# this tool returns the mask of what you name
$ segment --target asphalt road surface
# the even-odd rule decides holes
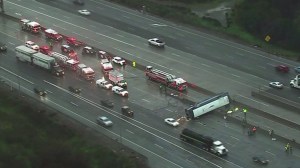
[[[16,61],[14,51],[14,47],[22,44],[27,40],[32,40],[40,45],[47,44],[43,35],[36,36],[19,30],[18,24],[9,20],[2,18],[0,39],[7,42],[9,48],[7,53],[1,54],[1,59],[0,66],[4,68],[0,72],[3,79],[8,80],[17,88],[19,84],[21,90],[33,96],[37,96],[32,93],[33,86],[43,86],[49,93],[46,98],[40,100],[50,105],[85,124],[88,125],[146,155],[149,159],[152,167],[257,167],[251,162],[251,157],[258,154],[267,156],[271,161],[270,166],[274,167],[295,166],[299,164],[297,152],[293,155],[286,155],[282,150],[283,146],[282,142],[272,141],[267,137],[259,134],[255,137],[249,137],[245,134],[245,130],[241,126],[234,123],[227,123],[218,115],[210,114],[194,122],[187,121],[183,121],[180,127],[176,128],[169,127],[163,123],[163,118],[171,116],[175,118],[181,116],[184,108],[189,106],[167,95],[160,93],[156,84],[145,80],[143,72],[128,67],[121,69],[127,77],[135,77],[130,80],[128,89],[130,95],[129,99],[119,97],[110,91],[104,90],[96,87],[94,83],[90,83],[79,78],[72,71],[67,71],[65,77],[61,78],[52,76],[48,73],[38,68]],[[181,142],[178,138],[181,130],[186,127],[191,128],[201,133],[210,135],[223,141],[223,142],[230,152],[227,157],[221,158],[215,156],[195,147]],[[95,118],[99,115],[104,115],[109,117],[115,123],[113,127],[107,130],[100,127],[95,124]],[[99,66],[96,58],[84,57],[80,56],[80,61],[94,68],[97,73],[97,77],[101,75]],[[134,110],[135,114],[134,120],[120,115],[120,108],[124,105],[129,105]],[[112,110],[104,107],[99,104],[100,100],[109,97],[115,102],[115,106]],[[83,89],[82,95],[78,96],[67,91],[67,86],[74,85]],[[59,43],[54,47],[58,52]],[[21,76],[17,78],[13,73]],[[200,97],[206,97],[203,95],[197,95]],[[282,158],[280,160],[276,159],[278,157]]]

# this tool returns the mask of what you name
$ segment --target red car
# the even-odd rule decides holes
[[[277,71],[286,73],[289,72],[289,67],[284,65],[279,65],[274,68],[277,70]]]
[[[51,50],[49,46],[40,46],[40,52],[47,55],[51,55]]]
[[[81,43],[83,42],[78,41],[75,37],[68,37],[66,40],[67,44],[71,46],[78,47],[84,44]]]

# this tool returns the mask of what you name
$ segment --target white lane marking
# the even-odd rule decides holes
[[[165,109],[168,110],[166,111],[173,112],[173,111],[169,109]]]
[[[157,154],[158,153],[153,152],[150,150],[132,141],[131,141],[128,139],[124,137],[121,138],[124,140],[125,140],[130,143],[150,153],[170,163],[178,167],[183,168],[183,167],[167,159],[162,156]],[[97,124],[95,122],[88,119],[68,109],[50,100],[48,101],[50,102],[61,108],[66,109],[64,110],[68,111],[74,115],[82,119],[87,121],[95,126],[97,126]],[[110,130],[105,130],[107,131],[111,133],[111,134],[117,136],[121,136],[115,133]]]
[[[59,28],[60,28],[64,30],[66,30],[66,28],[64,28],[55,24],[52,25]]]
[[[233,136],[229,136],[232,138],[238,141],[239,141],[241,140]]]
[[[201,125],[206,126],[206,124],[201,122],[196,122],[196,123]]]
[[[72,102],[70,102],[71,104],[78,107],[78,105],[76,103]]]
[[[11,42],[7,42],[10,43],[8,44],[15,45],[15,44]]]
[[[124,15],[122,17],[129,19],[131,17]]]
[[[162,149],[163,149],[163,147],[157,144],[153,144],[156,146]]]
[[[132,56],[134,55],[130,53],[120,49],[116,48],[113,48],[127,54]]]
[[[81,96],[77,95],[77,97],[89,104],[95,107],[106,111],[112,115],[113,115],[123,121],[126,122],[131,125],[144,131],[149,134],[154,136],[180,149],[198,158],[219,168],[223,168],[222,167],[213,162],[210,161],[180,146],[160,136],[159,136],[152,132],[146,129],[141,127],[134,123],[128,121],[122,118],[118,115],[115,115],[116,112],[111,110],[111,111],[101,108],[101,106],[94,102]],[[153,130],[155,130],[155,132],[159,132],[163,134],[178,140],[178,138],[171,136],[168,134],[152,127],[147,125],[143,123],[133,119],[133,121]],[[45,80],[42,80],[46,83],[62,90],[66,90],[52,83]],[[218,159],[220,159],[238,167],[242,167],[234,163],[224,159],[220,158]],[[158,156],[164,159],[162,156],[155,154]],[[208,152],[206,153],[209,154],[214,155]],[[171,163],[174,163],[170,161],[165,159]],[[146,149],[147,151],[149,150],[147,149]],[[203,152],[205,152],[204,149]],[[116,133],[115,135],[117,135]],[[200,149],[199,147],[198,149]],[[151,150],[150,152],[152,152]]]
[[[233,74],[230,75],[240,78],[240,76]]]
[[[244,96],[240,94],[237,94],[242,97],[253,101],[257,103],[259,103],[266,106],[270,106],[268,105],[263,103],[248,97]]]
[[[6,69],[1,66],[0,65],[0,69],[5,70],[3,71],[9,72],[9,73],[14,75],[23,80],[31,84],[35,84],[34,83],[16,74]]]
[[[18,13],[14,13],[18,16],[22,16],[22,14]]]
[[[202,63],[200,64],[207,67],[212,67],[206,64]]]
[[[266,68],[267,67],[261,66],[258,65],[259,68],[266,69]]]
[[[182,57],[179,55],[174,53],[170,54],[177,57]]]
[[[41,7],[37,7],[40,8],[38,9],[45,10],[45,9]]]
[[[276,66],[276,65],[272,63],[268,63],[266,64],[274,67]]]
[[[151,24],[151,26],[156,27],[166,27],[168,25],[162,24]]]
[[[49,93],[53,94],[54,93],[49,90],[46,90],[47,93]]]
[[[149,103],[150,101],[145,99],[141,99],[144,101]]]
[[[124,36],[119,34],[115,34],[115,35],[120,37],[124,37]]]
[[[126,131],[132,134],[133,134],[135,133],[129,130],[127,128]]]
[[[265,152],[270,154],[274,156],[275,156],[275,154],[269,151],[265,151]]]

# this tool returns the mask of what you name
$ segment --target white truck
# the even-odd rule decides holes
[[[293,89],[294,88],[300,89],[300,74],[299,74],[297,75],[296,76],[296,77],[290,81],[290,85]]]
[[[127,83],[124,79],[124,75],[116,70],[112,70],[114,71],[109,71],[109,79],[113,85],[115,85],[125,88],[127,87]]]
[[[105,89],[109,90],[114,86],[112,84],[107,81],[103,78],[102,79],[98,79],[96,82],[96,85],[99,87],[105,88]]]
[[[96,79],[95,78],[95,73],[93,69],[89,67],[88,67],[84,64],[78,64],[77,67],[77,74],[85,79],[89,81],[92,80]]]
[[[15,48],[16,56],[17,60],[24,62],[28,62],[32,65],[35,65],[49,71],[57,76],[62,76],[64,75],[64,71],[61,68],[56,62],[54,58],[50,57],[49,56],[38,52],[23,45],[22,45]]]
[[[117,86],[113,86],[112,89],[112,90],[114,93],[119,95],[123,97],[128,97],[128,91],[125,90],[121,87]]]

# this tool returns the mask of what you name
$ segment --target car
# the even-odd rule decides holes
[[[44,89],[37,87],[34,88],[34,93],[38,94],[40,96],[44,97],[48,94],[47,93]]]
[[[85,9],[81,10],[78,10],[79,14],[83,15],[88,16],[92,13],[91,12]]]
[[[109,99],[104,99],[106,100],[102,100],[100,101],[102,105],[109,108],[113,108],[114,107],[114,103]]]
[[[74,49],[73,49],[68,45],[62,45],[61,47],[61,51],[65,53],[68,53],[75,52]]]
[[[269,160],[268,160],[261,156],[255,156],[253,157],[252,158],[253,162],[260,164],[265,165],[269,163]]]
[[[300,65],[299,67],[295,67],[294,69],[296,73],[300,74]]]
[[[281,89],[283,88],[283,84],[279,82],[270,82],[269,85],[271,87]]]
[[[7,47],[6,44],[5,44],[1,42],[0,43],[0,52],[3,51],[7,51]]]
[[[133,111],[131,110],[129,106],[123,106],[121,109],[122,114],[128,117],[131,117],[131,119],[134,115]]]
[[[114,123],[105,116],[98,116],[96,120],[98,124],[103,126],[106,127],[111,127],[113,124]]]
[[[97,52],[95,48],[94,50],[94,48],[89,46],[85,46],[82,50],[82,55],[96,55]]]
[[[97,56],[98,54],[98,58],[101,59],[106,59],[111,60],[111,56],[106,52],[101,50],[99,50]]]
[[[40,48],[40,52],[46,55],[51,55],[52,52],[50,47],[45,45],[46,46],[41,46]]]
[[[98,79],[96,82],[96,85],[99,87],[106,88],[104,89],[110,90],[113,86],[110,82],[106,81],[103,77],[102,79]]]
[[[84,44],[76,39],[78,38],[72,37],[67,37],[66,40],[67,44],[74,47],[79,47],[83,45]]]
[[[166,43],[161,40],[157,38],[153,38],[148,40],[149,45],[160,47],[162,47],[162,48],[166,45],[164,44]]]
[[[285,73],[289,72],[289,67],[285,65],[279,65],[275,67],[276,71],[280,72],[284,72]]]
[[[75,0],[72,2],[76,5],[82,5],[80,6],[84,5],[84,1],[82,0]]]
[[[70,86],[68,88],[70,92],[78,94],[81,93],[81,89],[79,88],[74,87]]]
[[[174,118],[167,118],[163,121],[169,125],[173,126],[174,127],[178,126],[179,125],[179,121],[178,123]]]
[[[117,86],[113,86],[112,89],[112,91],[116,94],[120,95],[124,97],[128,97],[128,91],[127,91],[121,87]]]
[[[25,44],[25,46],[34,50],[39,51],[39,46],[32,41],[27,41]]]
[[[122,66],[126,64],[126,62],[123,58],[119,57],[113,57],[112,62],[115,62],[113,63],[118,64]]]

